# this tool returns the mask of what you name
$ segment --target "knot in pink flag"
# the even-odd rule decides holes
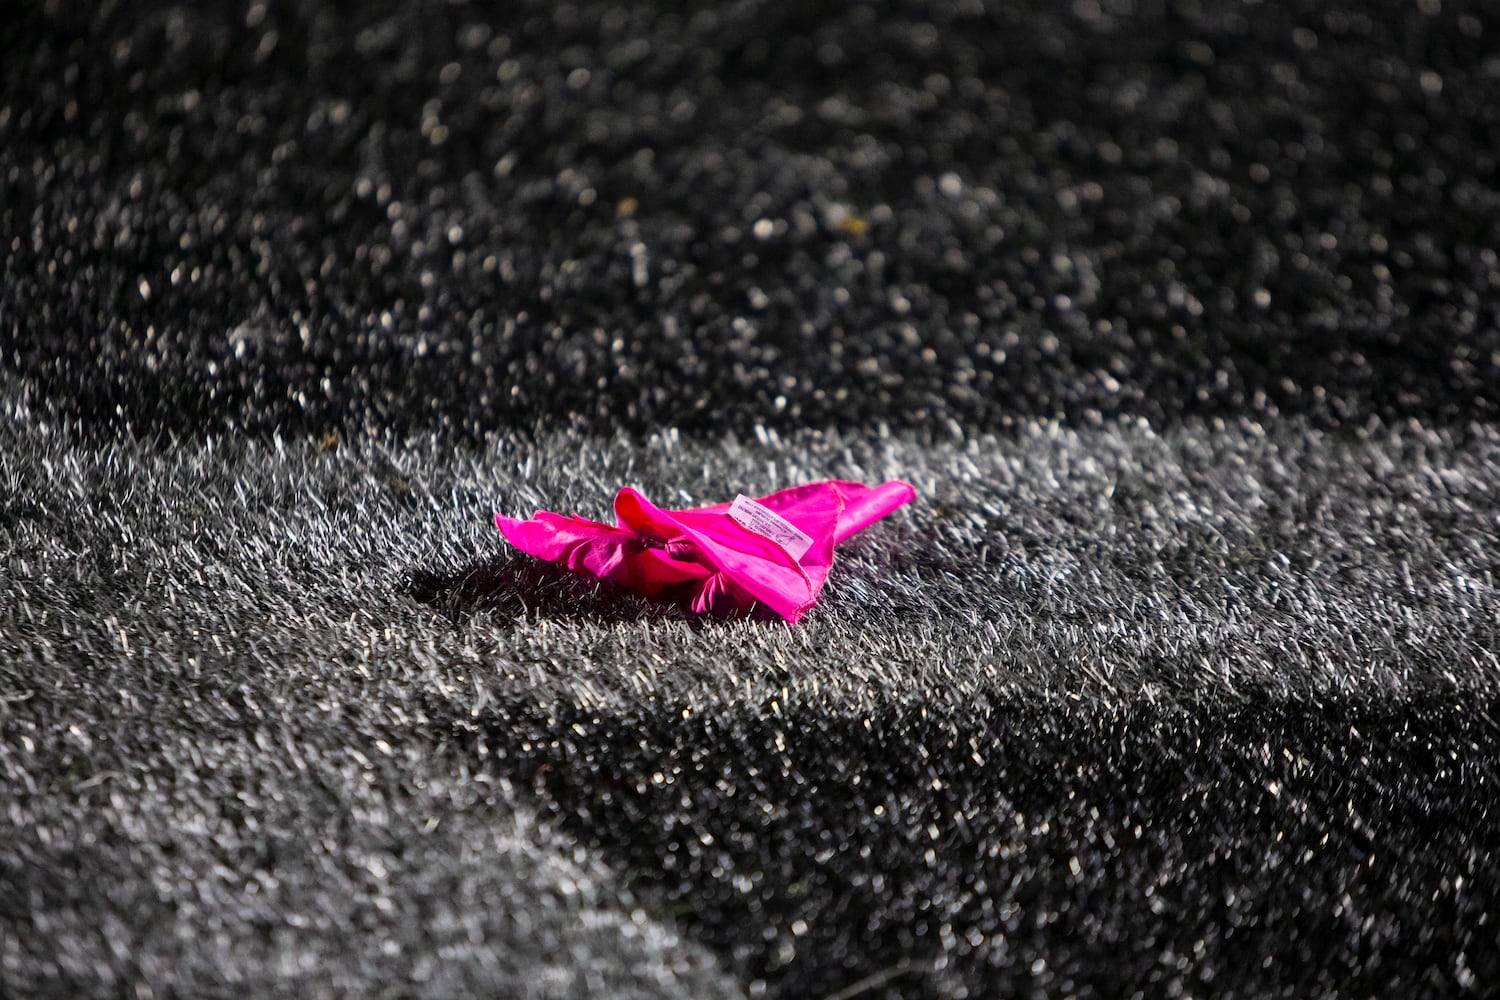
[[[763,604],[793,623],[815,604],[833,562],[833,546],[915,498],[913,487],[899,480],[872,487],[852,482],[826,481],[786,489],[757,500],[742,496],[729,503],[678,511],[659,509],[632,487],[621,488],[613,502],[618,525],[539,511],[527,522],[496,514],[498,529],[517,549],[653,599],[682,600],[697,613],[729,614]]]

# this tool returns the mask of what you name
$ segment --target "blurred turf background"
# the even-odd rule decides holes
[[[1487,3],[1079,2],[1070,4],[22,3],[0,17],[0,996],[1479,996],[1497,979],[1500,590],[1500,192],[1500,15]],[[800,626],[690,620],[507,551],[490,515],[552,509],[601,517],[619,484],[675,507],[827,477],[910,480],[920,500],[844,546],[820,608]]]

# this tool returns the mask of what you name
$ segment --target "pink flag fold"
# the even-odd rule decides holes
[[[634,488],[621,488],[613,502],[617,525],[540,511],[526,522],[496,514],[497,527],[509,542],[522,551],[653,599],[683,601],[696,613],[727,614],[762,604],[794,623],[815,603],[832,565],[835,545],[915,498],[914,488],[898,480],[871,487],[858,483],[832,480],[785,489],[764,497],[677,511],[661,510]]]

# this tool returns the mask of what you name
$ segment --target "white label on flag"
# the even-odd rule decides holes
[[[748,530],[769,539],[782,547],[795,560],[799,561],[813,544],[813,539],[774,511],[742,494],[737,496],[728,513],[735,521]]]

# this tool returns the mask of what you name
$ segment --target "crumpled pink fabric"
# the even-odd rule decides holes
[[[853,482],[826,481],[786,489],[756,500],[807,537],[800,538],[768,518],[758,531],[742,525],[748,505],[731,516],[731,503],[678,511],[663,511],[630,486],[620,489],[613,504],[619,526],[540,510],[527,522],[496,514],[497,527],[511,544],[527,553],[599,579],[611,581],[647,598],[683,601],[696,613],[722,614],[746,611],[759,602],[793,623],[814,605],[832,564],[835,545],[915,498],[914,488],[899,480],[872,487]],[[810,540],[800,558],[792,553]]]

